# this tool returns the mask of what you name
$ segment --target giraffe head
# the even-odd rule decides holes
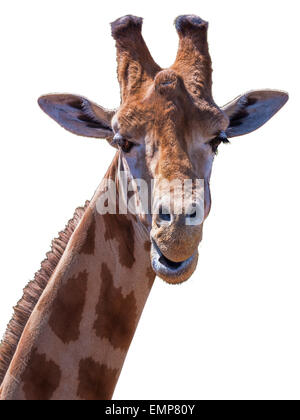
[[[229,138],[250,133],[264,124],[286,103],[288,96],[285,92],[272,90],[252,91],[237,98],[222,108],[217,106],[212,97],[212,71],[207,39],[208,23],[193,14],[177,17],[175,24],[179,37],[179,47],[175,63],[168,69],[161,69],[154,61],[141,35],[142,19],[134,16],[125,16],[112,23],[112,35],[116,41],[119,83],[121,92],[121,105],[117,110],[109,111],[82,97],[67,94],[42,96],[39,100],[40,107],[62,126],[75,134],[91,137],[105,138],[114,146],[119,148],[121,166],[135,179],[142,179],[150,187],[153,206],[143,222],[147,225],[151,241],[151,251],[152,266],[157,275],[170,283],[179,283],[188,279],[196,268],[198,257],[198,246],[202,238],[203,224],[210,211],[211,199],[209,183],[214,157],[220,144]],[[184,183],[189,179],[192,186],[202,179],[202,194],[197,194],[193,188],[185,195]],[[179,200],[183,204],[179,213],[175,208]],[[173,187],[181,183],[182,188]]]

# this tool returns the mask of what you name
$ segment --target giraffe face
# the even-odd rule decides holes
[[[109,111],[83,97],[72,95],[48,95],[40,98],[39,103],[42,109],[63,127],[76,134],[89,137],[106,138],[111,145],[120,149],[119,159],[120,167],[125,168],[131,178],[143,180],[147,186],[148,199],[154,203],[143,220],[150,234],[152,267],[159,276],[170,283],[179,283],[188,279],[196,268],[198,256],[198,246],[202,238],[203,223],[210,211],[211,201],[209,183],[214,157],[220,143],[228,142],[227,138],[250,133],[266,123],[288,100],[286,92],[270,90],[252,91],[240,96],[222,108],[217,107],[212,97],[211,64],[207,40],[208,23],[193,14],[177,17],[175,24],[179,37],[179,46],[175,63],[168,69],[162,70],[154,61],[141,34],[142,19],[132,16],[125,16],[112,23],[112,34],[116,42],[119,81],[121,93],[121,105],[117,111]],[[197,188],[186,191],[183,186],[187,180],[192,185],[202,185],[202,190],[197,195]],[[181,188],[175,188],[173,182],[181,184]],[[181,205],[178,212],[178,201]]]
[[[203,222],[209,213],[211,204],[209,183],[212,166],[217,147],[222,140],[220,136],[228,128],[229,120],[225,113],[216,106],[209,103],[204,99],[200,104],[194,103],[184,85],[182,78],[174,71],[169,69],[160,71],[151,83],[147,84],[139,93],[138,97],[129,97],[121,106],[112,119],[113,139],[119,146],[123,168],[127,168],[133,177],[145,181],[151,194],[147,203],[147,226],[150,232],[152,267],[159,276],[170,283],[178,283],[188,279],[196,267],[198,256],[198,245],[202,238]],[[188,191],[187,185],[195,185],[198,180],[200,189],[199,194],[194,190]]]

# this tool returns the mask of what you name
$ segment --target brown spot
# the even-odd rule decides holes
[[[95,241],[96,225],[96,221],[94,216],[93,215],[93,219],[87,232],[86,240],[85,241],[82,247],[81,252],[81,253],[89,255],[93,255],[94,254],[95,246]]]
[[[148,267],[146,272],[146,276],[148,280],[148,285],[150,290],[152,288],[155,278],[155,273],[151,267]]]
[[[0,346],[0,384],[1,384],[12,360],[26,325],[36,305],[39,310],[44,310],[44,304],[47,303],[47,297],[41,298],[42,295],[66,248],[72,235],[83,216],[89,204],[88,200],[84,207],[80,207],[75,210],[74,217],[69,221],[64,230],[60,232],[58,237],[53,240],[52,244],[51,251],[47,253],[47,259],[42,262],[40,270],[35,275],[34,280],[28,283],[23,292],[22,298],[15,307],[13,316],[8,326]],[[42,298],[42,303],[40,303]]]
[[[24,383],[23,388],[24,393],[27,400],[50,400],[59,385],[61,377],[61,371],[58,365],[57,365],[52,361],[47,359],[45,354],[38,354],[37,349],[34,349],[27,366],[21,377],[22,382]]]
[[[135,191],[128,191],[127,196],[129,201],[132,197],[134,197],[135,193]]]
[[[81,360],[79,364],[79,383],[77,393],[79,397],[85,400],[111,400],[117,380],[118,376],[118,369],[111,369],[102,364],[97,363],[91,358],[87,358]]]
[[[148,252],[150,252],[151,248],[151,242],[149,241],[145,241],[144,246],[144,250]]]
[[[65,344],[78,339],[80,332],[80,324],[84,307],[86,293],[87,287],[88,275],[86,271],[84,271],[79,273],[77,277],[75,276],[71,277],[60,289],[53,303],[53,309],[49,320],[49,324],[53,331]]]
[[[105,226],[105,240],[111,240],[115,239],[118,243],[119,247],[119,261],[121,265],[128,268],[132,268],[133,264],[135,263],[134,250],[135,243],[134,236],[134,230],[132,222],[127,215],[117,214],[113,215],[111,214],[103,215]]]
[[[94,328],[98,337],[107,338],[114,347],[124,350],[128,349],[134,334],[136,328],[137,318],[137,307],[134,292],[132,292],[124,298],[120,288],[114,287],[112,274],[107,265],[103,262],[101,272],[102,283],[99,300],[96,309],[97,318],[94,324]]]

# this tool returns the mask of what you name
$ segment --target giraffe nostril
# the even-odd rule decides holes
[[[171,220],[171,216],[169,212],[168,214],[168,210],[165,209],[161,206],[160,205],[159,212],[159,216],[162,221],[170,222]]]
[[[196,218],[197,217],[197,213],[196,209],[193,213],[189,214],[186,215],[187,218]]]
[[[185,217],[185,221],[187,225],[200,225],[204,220],[204,204],[203,202],[200,206],[200,203],[197,204],[190,207],[189,211],[186,212]]]

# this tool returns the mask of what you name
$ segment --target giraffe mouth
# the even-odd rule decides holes
[[[180,262],[176,262],[172,261],[163,255],[154,239],[151,237],[151,257],[152,267],[156,274],[161,278],[167,282],[172,284],[176,284],[181,283],[189,279],[193,273],[197,265],[198,257],[198,250],[192,256],[185,260]]]

